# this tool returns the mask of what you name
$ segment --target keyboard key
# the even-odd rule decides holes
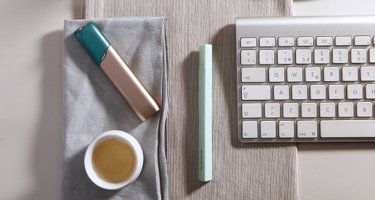
[[[280,104],[278,103],[266,103],[264,107],[265,107],[265,117],[268,118],[279,118],[280,116]]]
[[[339,81],[339,67],[324,67],[324,81],[329,82],[335,82]]]
[[[338,116],[341,117],[353,117],[354,115],[354,111],[353,106],[354,106],[352,102],[339,102],[338,105]]]
[[[303,73],[302,72],[302,68],[300,67],[288,67],[287,70],[287,81],[290,82],[302,82]]]
[[[256,38],[255,38],[251,37],[253,38],[241,38],[240,45],[241,43],[241,47],[256,47],[257,43],[257,42]]]
[[[242,134],[243,138],[257,138],[258,136],[258,126],[256,121],[243,121],[242,124]]]
[[[352,40],[350,36],[339,36],[335,38],[335,42],[336,46],[350,46],[351,44],[351,40]]]
[[[258,118],[262,117],[262,108],[260,103],[243,103],[242,106],[242,118]]]
[[[293,138],[294,136],[294,121],[279,121],[279,137],[282,138]]]
[[[260,126],[261,124],[261,138],[276,138],[276,125],[275,121],[261,121]]]
[[[299,46],[306,47],[313,46],[313,39],[314,41],[313,37],[298,37],[297,40],[297,45]]]
[[[270,67],[269,70],[269,81],[272,82],[284,82],[284,68],[280,67]]]
[[[305,76],[306,82],[319,82],[321,80],[321,76],[320,67],[306,67],[305,70]]]
[[[357,81],[358,79],[358,68],[354,66],[352,67],[343,67],[342,70],[342,77],[343,81]]]
[[[326,86],[324,85],[311,85],[310,88],[310,98],[314,100],[321,100],[326,99]]]
[[[351,52],[351,62],[354,63],[366,63],[367,61],[367,50],[365,49],[352,49]]]
[[[294,46],[294,38],[292,37],[280,37],[278,40],[278,42],[280,47],[289,47]]]
[[[361,80],[364,81],[375,81],[375,67],[373,66],[369,66],[371,67],[362,67],[360,68]]]
[[[278,64],[292,64],[293,62],[293,51],[291,50],[279,50],[277,51],[278,57]]]
[[[261,67],[263,68],[242,68],[241,71],[242,78],[242,82],[257,83],[265,82],[266,80],[266,72],[265,68]]]
[[[332,46],[333,44],[333,42],[332,37],[318,37],[316,38],[317,44],[317,46]]]
[[[312,53],[310,49],[297,49],[296,52],[296,63],[299,64],[309,64],[311,63],[311,59]]]
[[[354,39],[354,44],[358,46],[367,46],[371,44],[371,37],[369,36],[355,36]]]
[[[336,112],[335,105],[334,103],[320,103],[320,117],[335,117]]]
[[[328,49],[315,49],[314,52],[314,63],[319,64],[328,64],[330,61],[330,50]]]
[[[375,63],[375,48],[370,48],[369,51],[369,62],[371,63]]]
[[[286,118],[297,118],[299,113],[298,104],[299,103],[284,103],[283,106],[283,116]]]
[[[269,100],[271,96],[271,92],[270,85],[243,85],[242,88],[242,100]]]
[[[371,137],[375,137],[375,120],[321,120],[320,125],[320,134],[322,138],[352,138]]]
[[[317,116],[317,107],[316,103],[302,103],[301,106],[301,113],[302,117],[307,118],[312,118]]]
[[[259,63],[262,64],[274,64],[274,50],[259,50]]]
[[[297,124],[297,137],[300,138],[316,138],[317,136],[317,122],[315,121],[298,121]]]
[[[286,100],[290,98],[289,93],[289,86],[285,85],[275,85],[274,88],[274,99],[277,100]]]
[[[344,99],[344,86],[342,85],[329,85],[329,99]]]
[[[372,107],[372,103],[370,102],[358,102],[357,105],[357,116],[360,117],[372,117],[372,111],[373,113]]]
[[[241,53],[241,65],[255,65],[256,63],[256,51],[254,50],[242,50]]]
[[[350,84],[348,85],[347,86],[347,98],[350,99],[362,99],[363,95],[363,90],[362,85],[358,84]]]
[[[292,88],[292,99],[297,100],[303,100],[307,99],[307,86],[305,85],[293,85]]]
[[[333,61],[332,62],[336,64],[339,64],[348,63],[348,50],[346,49],[333,49],[332,53],[333,57]]]
[[[273,37],[261,37],[260,40],[260,47],[274,47],[275,45],[275,38]]]
[[[366,99],[375,99],[375,84],[366,84]]]

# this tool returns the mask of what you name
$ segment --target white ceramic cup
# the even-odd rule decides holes
[[[85,154],[84,160],[84,164],[86,172],[91,181],[98,186],[104,189],[112,190],[116,190],[130,184],[136,180],[139,176],[143,166],[144,159],[142,150],[140,145],[136,139],[130,134],[123,131],[117,130],[111,130],[103,133],[96,138],[88,147]],[[104,180],[100,177],[98,175],[94,169],[92,161],[92,157],[93,151],[95,147],[98,143],[102,141],[111,138],[120,139],[128,144],[132,149],[135,155],[136,161],[135,166],[131,175],[126,179],[119,183],[114,183],[108,182]]]

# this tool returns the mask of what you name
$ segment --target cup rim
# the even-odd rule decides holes
[[[126,132],[119,130],[110,130],[102,133],[91,142],[87,148],[85,153],[84,162],[85,169],[86,173],[91,181],[96,185],[104,189],[112,190],[116,190],[128,185],[136,180],[139,176],[143,166],[143,161],[144,161],[142,149],[140,145],[137,140],[133,136]],[[135,156],[135,166],[130,176],[121,182],[115,183],[108,182],[102,179],[96,172],[93,166],[92,160],[92,156],[94,148],[98,143],[104,140],[111,138],[115,138],[120,139],[128,144],[131,148]]]

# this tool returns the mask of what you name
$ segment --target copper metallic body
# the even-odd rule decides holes
[[[130,106],[139,118],[143,121],[152,116],[156,112],[160,110],[160,106],[158,104],[151,96],[135,76],[119,55],[115,51],[112,46],[109,46],[105,55],[101,62],[100,67],[115,86],[123,97],[125,98]]]

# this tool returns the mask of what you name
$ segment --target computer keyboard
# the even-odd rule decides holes
[[[279,142],[362,142],[375,141],[375,111],[374,107],[375,91],[375,16],[343,16],[339,17],[296,17],[262,18],[237,18],[236,23],[236,35],[237,85],[238,111],[238,137],[241,142],[261,143],[266,142],[272,143]]]

